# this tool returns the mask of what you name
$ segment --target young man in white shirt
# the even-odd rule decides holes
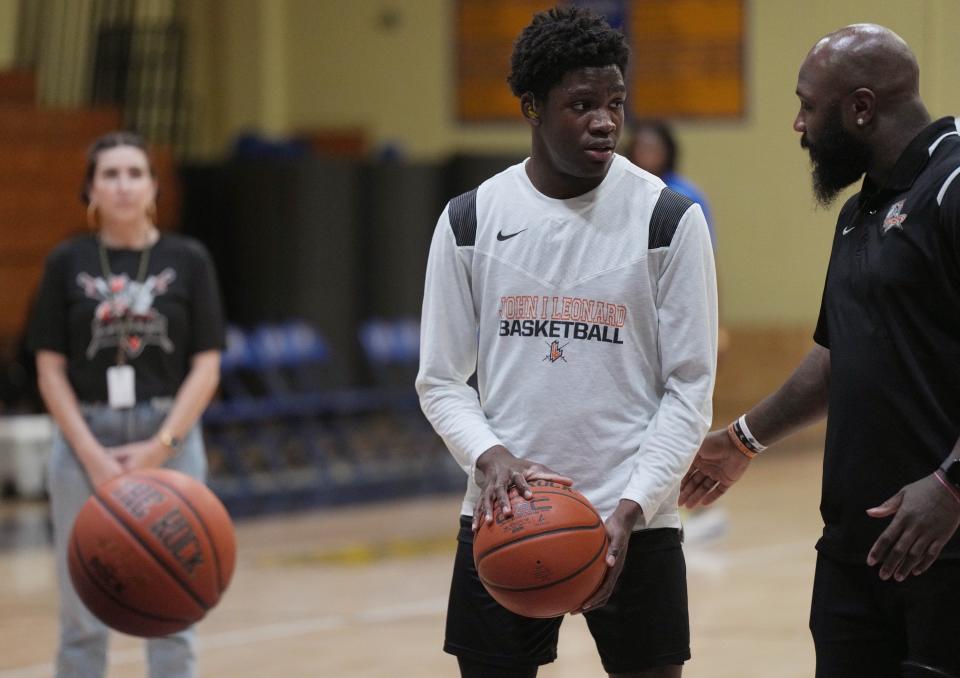
[[[614,152],[624,119],[625,72],[629,51],[623,36],[590,11],[573,6],[538,13],[515,43],[509,82],[531,131],[531,156],[450,202],[438,221],[427,268],[417,389],[426,415],[469,477],[449,604],[445,650],[457,656],[463,677],[535,677],[539,665],[555,660],[560,619],[527,619],[498,606],[480,584],[472,559],[472,533],[497,510],[510,514],[510,488],[528,496],[530,479],[574,483],[602,515],[610,541],[605,582],[582,608],[607,673],[618,677],[675,678],[690,655],[685,573],[677,505],[679,483],[710,424],[717,332],[715,271],[709,233],[701,208]],[[466,383],[476,371],[479,394]]]

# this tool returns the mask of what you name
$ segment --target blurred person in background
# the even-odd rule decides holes
[[[511,516],[510,492],[532,497],[529,482],[538,478],[576,486],[602,516],[609,539],[604,582],[581,607],[606,672],[624,678],[678,678],[690,653],[686,576],[677,503],[679,483],[709,425],[716,356],[716,284],[709,233],[700,207],[614,152],[623,124],[626,89],[623,77],[629,54],[624,36],[591,11],[573,5],[538,13],[515,42],[509,83],[531,132],[531,156],[448,203],[436,226],[428,260],[421,327],[421,353],[417,387],[423,411],[468,476],[447,615],[445,651],[456,656],[465,678],[530,678],[556,657],[561,618],[533,619],[514,614],[497,604],[479,581],[472,553],[473,533],[498,512]],[[475,371],[479,393],[467,385]]]
[[[630,124],[631,135],[626,146],[628,158],[639,167],[657,176],[670,188],[700,205],[707,223],[715,250],[716,248],[716,234],[711,211],[705,196],[701,190],[689,180],[677,173],[680,151],[675,135],[669,124],[661,120],[643,119]]]
[[[670,188],[700,205],[708,226],[714,250],[717,250],[717,236],[710,208],[703,192],[690,181],[677,173],[680,151],[674,132],[667,122],[654,119],[642,119],[630,125],[631,135],[626,146],[629,159],[639,167],[657,176]],[[729,528],[729,519],[726,509],[720,506],[708,506],[682,510],[684,539],[688,544],[702,544],[724,536]],[[718,330],[718,364],[722,359],[730,345],[729,332],[721,325]]]
[[[157,179],[143,139],[128,132],[114,132],[95,140],[88,153],[82,192],[92,232],[64,241],[48,257],[28,332],[30,349],[35,352],[39,390],[56,427],[48,474],[60,603],[60,637],[55,674],[64,678],[104,676],[106,668],[108,629],[84,607],[72,586],[67,565],[67,547],[74,519],[95,488],[129,470],[166,466],[204,481],[206,460],[199,419],[218,386],[220,355],[225,343],[224,321],[214,267],[204,247],[189,238],[159,232],[156,223]],[[148,667],[152,678],[196,676],[194,630],[184,632],[147,641]]]

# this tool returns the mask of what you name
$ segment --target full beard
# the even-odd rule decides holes
[[[868,146],[848,133],[843,127],[838,105],[831,113],[816,145],[808,143],[805,134],[801,139],[801,146],[809,150],[812,166],[813,191],[818,204],[824,208],[829,208],[843,189],[861,178],[869,166],[871,153]]]

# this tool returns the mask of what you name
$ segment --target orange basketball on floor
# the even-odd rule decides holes
[[[108,626],[125,633],[145,637],[163,636],[182,630],[201,619],[219,601],[234,571],[236,546],[233,526],[227,511],[213,493],[202,483],[182,473],[166,469],[135,470],[118,477],[98,488],[82,507],[72,530],[68,553],[69,570],[75,590],[91,612]]]
[[[606,572],[607,535],[602,519],[584,496],[569,487],[546,481],[532,481],[533,496],[529,501],[518,495],[511,500],[513,514],[505,518],[497,512],[493,524],[483,524],[475,535],[473,553],[480,580],[494,599],[507,609],[524,616],[538,618],[556,617],[577,609],[597,590]]]

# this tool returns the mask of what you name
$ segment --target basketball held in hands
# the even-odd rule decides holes
[[[474,538],[473,553],[480,580],[493,598],[504,607],[517,614],[537,618],[556,617],[578,609],[599,588],[607,569],[605,558],[608,546],[606,531],[602,519],[587,499],[573,488],[556,483],[538,480],[529,482],[534,495],[529,500],[515,492],[511,493],[512,515],[505,516],[498,509],[491,524],[482,523]]]

